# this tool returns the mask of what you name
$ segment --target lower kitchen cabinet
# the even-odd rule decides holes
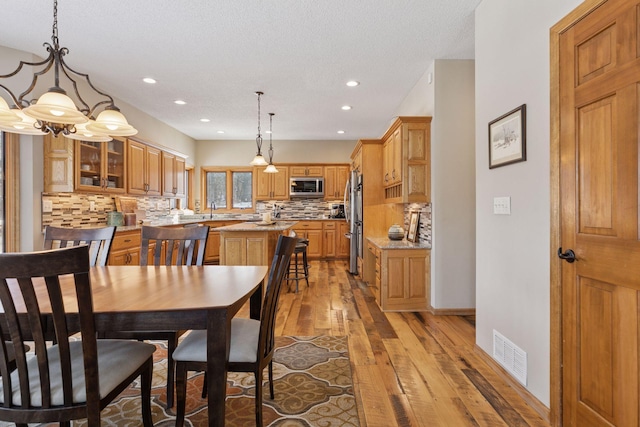
[[[323,255],[323,221],[298,221],[293,227],[293,229],[296,233],[297,237],[306,239],[309,241],[307,249],[307,256],[310,258],[321,258]]]
[[[348,258],[350,255],[350,240],[345,236],[350,232],[349,224],[345,221],[339,221],[338,229],[336,239],[336,257],[341,258]]]
[[[367,255],[365,278],[374,289],[376,300],[383,311],[426,311],[428,307],[428,298],[430,274],[430,250],[404,241],[387,243],[391,241],[381,239],[368,239],[366,257]]]
[[[336,221],[327,222],[329,221],[323,223],[323,256],[326,258],[336,258],[336,248],[337,244],[336,235]]]
[[[205,250],[204,261],[205,264],[219,264],[220,258],[220,232],[216,228],[224,226],[231,225],[242,221],[209,221],[204,223],[210,227],[207,241]]]
[[[134,230],[116,231],[111,247],[108,264],[111,265],[140,265],[141,237],[141,229],[132,229]],[[155,248],[155,244],[150,244],[149,249],[149,259],[153,259],[153,252]]]

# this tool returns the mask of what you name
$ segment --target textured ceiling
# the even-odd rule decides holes
[[[262,130],[268,129],[268,112],[275,112],[273,140],[349,140],[379,137],[386,129],[396,109],[434,59],[471,59],[474,55],[474,10],[480,0],[98,0],[58,0],[59,43],[70,50],[65,60],[76,70],[88,73],[96,86],[197,140],[220,139],[254,139],[257,131],[257,103],[254,91],[262,90]],[[0,45],[46,56],[42,43],[51,41],[52,1],[34,0],[3,0],[0,16]],[[148,75],[159,82],[148,86],[140,80]],[[344,83],[353,79],[362,83],[357,88],[349,88]],[[180,107],[172,102],[181,98],[188,103]],[[342,111],[340,107],[345,104],[353,106],[352,111]],[[210,118],[210,123],[200,123],[199,118]],[[14,71],[0,69],[0,75]]]

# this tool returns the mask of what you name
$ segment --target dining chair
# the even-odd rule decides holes
[[[305,279],[308,288],[309,286],[309,267],[307,255],[307,249],[309,244],[309,240],[305,238],[297,237],[297,234],[294,230],[290,230],[289,237],[296,237],[297,239],[297,243],[286,274],[286,281],[295,281],[295,292],[299,292],[299,281]]]
[[[114,226],[99,228],[71,228],[47,226],[45,230],[44,241],[44,250],[87,244],[90,248],[90,266],[106,266],[116,229]]]
[[[278,301],[287,268],[298,239],[280,235],[278,239],[269,274],[268,282],[259,320],[243,318],[233,318],[231,322],[231,333],[228,366],[228,370],[234,372],[253,372],[256,386],[255,399],[255,414],[257,426],[262,426],[262,401],[263,369],[268,366],[268,371],[270,398],[274,399],[273,376],[273,367],[272,362],[275,345],[274,331]],[[186,379],[188,371],[206,371],[207,359],[207,330],[194,330],[189,333],[178,346],[173,355],[176,365],[176,384],[177,398],[176,427],[182,427],[184,423],[186,400]]]
[[[32,340],[33,354],[15,353],[16,370],[11,372],[7,362],[7,346],[0,340],[0,420],[13,422],[19,427],[26,427],[28,423],[58,422],[63,426],[70,426],[70,420],[86,418],[89,427],[100,427],[100,412],[138,377],[141,377],[142,418],[144,427],[152,426],[151,405],[151,388],[154,345],[126,340],[97,340],[90,280],[90,266],[88,245],[77,246],[40,252],[0,254],[0,302],[3,308],[0,330],[4,336],[10,336],[14,349],[23,346],[25,333]],[[81,339],[70,339],[68,327],[74,318],[65,309],[76,306]],[[52,317],[57,344],[47,346],[44,317]],[[63,298],[62,287],[74,290],[74,300]],[[66,276],[62,284],[60,276]]]
[[[143,226],[141,232],[141,246],[140,265],[154,265],[203,266],[205,248],[210,226],[202,225],[178,228]],[[110,338],[167,341],[167,407],[171,408],[174,402],[175,364],[173,357],[179,338],[187,331],[183,330],[173,331],[164,330],[162,331],[123,331],[105,333],[105,337]],[[154,251],[149,258],[150,248]]]

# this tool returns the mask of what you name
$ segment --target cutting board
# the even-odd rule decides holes
[[[122,197],[118,196],[115,200],[116,204],[116,209],[118,212],[129,213],[134,213],[138,208],[137,199],[132,197]]]

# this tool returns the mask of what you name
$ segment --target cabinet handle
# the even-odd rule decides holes
[[[395,168],[394,170],[393,168],[392,175],[392,179],[394,179],[395,181],[396,177]]]
[[[389,181],[388,177],[389,175],[387,172],[384,177],[384,181],[387,182]]]

